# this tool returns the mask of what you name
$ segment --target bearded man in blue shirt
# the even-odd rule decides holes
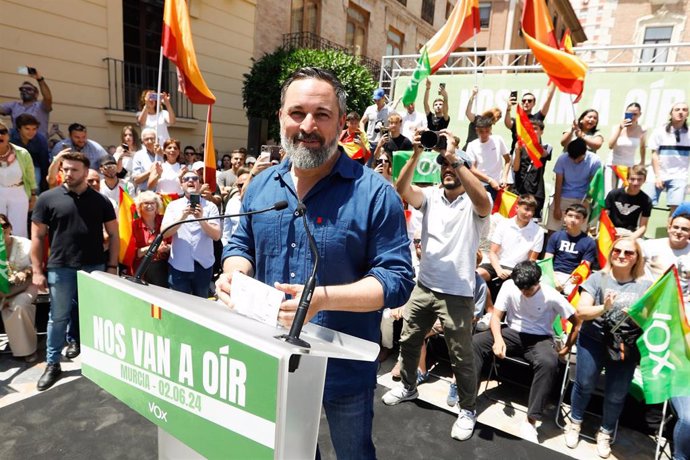
[[[346,111],[346,94],[342,85],[331,72],[316,68],[304,68],[296,71],[282,86],[280,115],[281,143],[287,155],[283,162],[261,173],[250,182],[243,199],[242,212],[267,208],[279,199],[289,202],[287,210],[242,218],[235,234],[224,250],[223,273],[216,284],[219,298],[229,304],[230,283],[233,271],[239,271],[280,289],[291,297],[280,306],[279,323],[289,327],[293,320],[303,286],[311,271],[313,262],[301,218],[295,211],[299,202],[304,203],[309,226],[313,229],[321,260],[317,272],[317,286],[306,318],[316,324],[371,341],[379,341],[381,312],[384,307],[397,307],[406,303],[413,286],[413,273],[402,204],[395,191],[380,175],[352,160],[337,146],[338,137],[344,126]],[[340,459],[372,459],[376,456],[371,434],[377,363],[337,359],[328,362],[323,402],[336,455]]]

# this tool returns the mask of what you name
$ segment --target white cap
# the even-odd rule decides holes
[[[197,170],[202,169],[205,167],[205,163],[201,161],[196,161],[198,162],[194,162],[191,169],[194,171],[199,171]]]

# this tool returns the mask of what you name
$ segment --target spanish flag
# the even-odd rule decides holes
[[[525,40],[537,60],[542,66],[544,71],[561,92],[576,95],[575,103],[579,100],[583,90],[584,79],[587,71],[587,65],[579,58],[572,53],[572,44],[569,52],[567,47],[570,39],[565,42],[566,50],[561,50],[554,34],[554,29],[545,0],[525,0],[522,21],[522,29]]]
[[[572,273],[571,272],[570,278],[573,284],[578,285],[582,284],[591,274],[591,267],[589,262],[584,259]]]
[[[517,211],[517,206],[518,196],[510,191],[503,189],[498,191],[494,205],[492,210],[492,214],[498,213],[507,218],[510,218],[516,215]]]
[[[540,160],[544,153],[543,148],[531,122],[527,114],[519,104],[517,107],[516,130],[519,145],[525,149],[532,162],[536,168],[540,168],[543,164]]]
[[[479,0],[458,0],[447,21],[423,47],[421,55],[411,81],[406,89],[402,99],[403,104],[407,105],[416,100],[418,85],[426,77],[435,73],[447,60],[450,54],[454,51],[463,43],[480,31]]]
[[[193,43],[190,21],[186,0],[165,0],[162,37],[162,50],[164,55],[177,66],[180,89],[193,104],[215,104],[215,97],[206,84],[198,66]]]
[[[608,215],[608,211],[604,210],[600,214],[599,231],[597,238],[598,259],[600,267],[603,268],[607,264],[610,251],[616,238],[616,233],[615,228]]]
[[[209,105],[207,113],[207,117],[205,137],[204,148],[204,183],[209,185],[211,192],[215,192],[217,186],[216,177],[216,160],[215,149],[213,139],[213,130],[211,118],[212,118],[212,106]]]
[[[620,165],[612,165],[612,168],[617,177],[622,181],[624,187],[627,187],[629,184],[628,180],[629,174],[629,168],[628,166]]]
[[[118,211],[118,223],[120,244],[118,261],[131,269],[136,253],[135,241],[132,234],[132,223],[137,216],[136,207],[132,198],[121,186],[120,193]]]

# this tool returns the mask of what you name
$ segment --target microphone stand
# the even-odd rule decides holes
[[[151,264],[153,258],[164,238],[164,234],[172,228],[176,226],[188,223],[228,218],[232,217],[249,216],[275,210],[281,210],[287,208],[288,204],[287,201],[278,201],[271,206],[264,209],[228,215],[222,215],[191,219],[186,220],[174,223],[162,229],[149,247],[140,264],[134,276],[125,276],[125,278],[135,283],[144,285],[148,284],[141,279]]]
[[[300,201],[295,212],[301,216],[309,244],[310,250],[314,258],[313,271],[304,286],[291,328],[288,334],[280,336],[280,338],[291,344],[305,348],[310,348],[310,344],[299,338],[311,301],[316,285],[316,274],[320,258],[314,238],[308,227],[306,215],[306,206]]]

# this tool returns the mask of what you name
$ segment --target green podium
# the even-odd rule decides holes
[[[287,331],[238,315],[219,303],[155,286],[143,286],[103,272],[79,272],[78,281],[82,361],[82,371],[85,376],[159,427],[159,458],[288,459],[309,459],[315,456],[326,367],[328,357],[372,361],[376,358],[379,348],[377,344],[311,324],[305,325],[301,337],[312,345],[310,349],[297,348],[275,337]]]

